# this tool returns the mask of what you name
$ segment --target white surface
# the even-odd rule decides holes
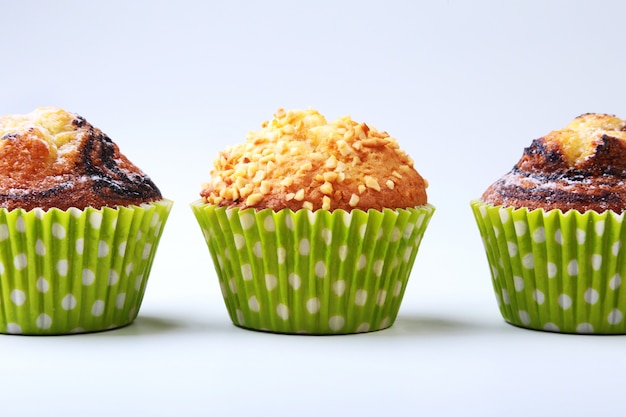
[[[129,157],[150,174],[166,196],[177,201],[162,239],[139,318],[131,327],[104,333],[63,337],[0,337],[0,396],[3,416],[41,415],[90,416],[110,415],[363,416],[551,415],[556,416],[620,415],[626,338],[558,335],[517,329],[502,322],[492,292],[487,264],[468,202],[511,167],[531,141],[584,112],[607,112],[626,117],[624,76],[625,2],[530,1],[490,1],[211,2],[138,2],[20,1],[1,4],[0,114],[27,112],[40,105],[57,105],[77,112],[109,134]],[[349,114],[397,137],[431,185],[428,196],[438,209],[424,238],[396,325],[385,331],[355,336],[309,337],[264,334],[238,329],[229,323],[206,247],[188,205],[195,199],[219,148],[241,139],[279,108],[316,108],[331,118]]]

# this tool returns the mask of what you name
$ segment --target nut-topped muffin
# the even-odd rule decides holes
[[[611,115],[590,113],[579,116],[562,129],[553,131],[546,135],[533,141],[530,147],[526,148],[522,157],[510,172],[490,186],[483,194],[482,200],[492,204],[518,208],[525,207],[529,209],[542,208],[546,210],[558,208],[564,211],[575,209],[581,212],[592,210],[599,212],[610,210],[620,213],[626,208],[626,121]]]
[[[270,208],[274,210],[284,209],[335,210],[402,208],[420,206],[427,203],[426,182],[414,168],[412,159],[399,147],[397,141],[388,134],[366,124],[353,121],[348,115],[329,123],[316,109],[287,111],[279,109],[272,120],[264,122],[261,129],[248,134],[245,143],[232,146],[221,152],[215,161],[211,179],[200,193],[207,203],[222,206],[253,207],[257,209]]]
[[[163,196],[150,178],[124,156],[114,142],[100,130],[94,127],[79,115],[54,107],[43,107],[25,115],[9,115],[0,117],[0,206],[8,209],[21,208],[28,210],[35,208],[48,209],[53,207],[63,210],[73,207],[81,209],[88,207],[96,208],[145,203],[160,200]]]
[[[260,130],[249,133],[244,143],[231,146],[219,154],[209,181],[203,187],[200,199],[191,205],[202,229],[212,257],[228,312],[234,324],[245,328],[282,333],[338,334],[373,331],[390,327],[396,318],[419,245],[435,207],[427,203],[426,183],[414,168],[412,160],[388,134],[346,116],[329,123],[317,110],[279,110],[273,120],[263,123]]]
[[[589,113],[577,117],[563,129],[555,130],[533,141],[513,169],[490,186],[479,199],[471,204],[485,247],[494,289],[501,313],[506,321],[521,327],[556,332],[575,333],[626,334],[626,287],[620,283],[626,274],[626,224],[626,121],[615,116]]]

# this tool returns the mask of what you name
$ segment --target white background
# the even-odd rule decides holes
[[[285,1],[23,1],[0,2],[0,114],[25,113],[41,105],[56,105],[78,113],[113,137],[125,154],[151,176],[165,195],[176,202],[162,239],[139,318],[128,328],[97,334],[59,337],[0,336],[0,414],[4,416],[205,415],[261,416],[502,415],[603,416],[622,415],[626,338],[548,334],[515,328],[503,323],[492,292],[486,258],[468,203],[511,168],[531,141],[584,112],[605,112],[625,117],[626,2],[610,1]],[[226,314],[208,252],[188,204],[197,198],[219,148],[241,141],[279,108],[317,108],[331,120],[346,114],[390,133],[413,158],[417,169],[430,181],[429,199],[438,208],[421,247],[397,322],[388,330],[363,335],[328,337],[284,336],[247,331],[233,327]]]

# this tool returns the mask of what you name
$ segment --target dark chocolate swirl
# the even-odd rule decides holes
[[[9,209],[21,208],[27,210],[36,208],[49,209],[54,207],[63,210],[73,207],[80,209],[91,207],[97,208],[136,205],[161,199],[161,193],[151,179],[125,157],[114,142],[100,130],[92,126],[81,117],[58,109],[40,116],[28,129],[21,123],[19,131],[4,134],[0,143],[0,206]],[[44,119],[51,114],[58,118],[67,118],[61,133],[66,136],[57,145],[54,138],[59,127],[58,120],[50,121]],[[4,132],[11,126],[11,117],[0,118],[0,126]]]
[[[535,209],[542,208],[546,210],[559,209],[565,212],[573,209],[582,212],[592,210],[598,212],[610,210],[621,214],[626,208],[626,142],[622,133],[624,129],[623,124],[609,131],[601,129],[585,127],[579,131],[568,129],[557,131],[533,141],[530,147],[526,148],[522,157],[512,170],[490,186],[481,197],[484,202],[507,207]],[[581,116],[595,121],[610,116],[589,114]],[[575,145],[579,146],[577,159],[567,154]]]

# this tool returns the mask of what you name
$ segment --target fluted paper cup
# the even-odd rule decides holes
[[[92,332],[116,328],[130,324],[137,316],[143,297],[148,277],[159,241],[172,204],[168,199],[152,203],[125,207],[61,211],[57,209],[28,211],[17,209],[10,211],[0,208],[0,333],[13,334],[44,335]]]
[[[549,211],[506,208],[473,201],[471,206],[481,234],[491,272],[493,286],[502,316],[506,321],[519,327],[567,333],[626,334],[626,287],[621,285],[622,277],[626,277],[626,227],[624,215],[609,211],[600,214],[594,211],[581,213],[573,209],[564,213],[559,209]]]
[[[434,210],[431,205],[407,209],[376,211],[336,211],[280,210],[228,209],[198,202],[192,203],[192,209],[201,227],[216,269],[224,300],[231,319],[235,325],[245,328],[279,333],[342,334],[373,331],[390,327],[395,321],[419,245]]]

